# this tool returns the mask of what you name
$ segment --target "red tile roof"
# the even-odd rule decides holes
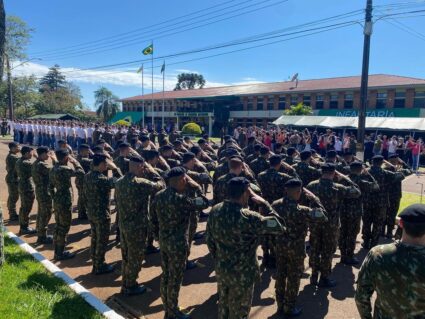
[[[215,87],[191,90],[171,91],[164,92],[164,99],[200,98],[239,95],[256,95],[279,94],[286,94],[307,92],[328,91],[333,90],[350,89],[352,90],[360,88],[361,76],[350,76],[348,77],[342,77],[322,79],[304,80],[299,80],[297,88],[295,88],[295,83],[290,81],[269,83],[250,84],[233,86]],[[369,88],[379,88],[401,86],[408,86],[425,85],[425,79],[407,77],[392,75],[378,74],[369,76]],[[121,101],[125,102],[129,101],[148,100],[152,99],[152,94],[146,94],[143,96],[141,95],[122,99]],[[153,99],[163,99],[163,92],[158,92],[153,94]]]

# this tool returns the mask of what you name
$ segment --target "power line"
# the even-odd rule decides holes
[[[54,54],[56,53],[48,54],[42,56],[44,59],[53,58],[67,59],[91,54],[109,51],[139,44],[152,39],[156,40],[162,38],[188,31],[203,27],[227,20],[261,10],[284,3],[290,0],[282,0],[246,11],[241,12],[239,11],[258,6],[273,0],[263,0],[262,2],[256,3],[211,17],[204,20],[187,23],[178,27],[168,26],[166,27],[170,29],[159,32],[151,31],[155,33],[142,34],[134,37],[130,40],[115,40],[116,43],[106,44],[97,47],[79,50],[80,49],[70,50],[70,52]],[[236,14],[218,19],[217,18],[238,12]],[[211,20],[214,21],[204,23]],[[195,25],[200,23],[200,25]]]

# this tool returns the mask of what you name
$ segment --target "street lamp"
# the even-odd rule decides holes
[[[39,61],[43,59],[39,58],[34,58],[24,61],[21,63],[11,68],[10,64],[10,60],[7,54],[5,54],[6,60],[7,71],[8,83],[8,94],[9,118],[12,122],[14,119],[13,96],[12,76],[11,73],[12,70],[31,61]]]

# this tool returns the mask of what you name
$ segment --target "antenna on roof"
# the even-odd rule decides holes
[[[295,73],[291,79],[291,82],[295,82],[295,87],[296,89],[298,85],[298,81],[299,73],[296,73],[296,75]]]

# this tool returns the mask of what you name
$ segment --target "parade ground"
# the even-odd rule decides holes
[[[53,261],[53,249],[52,245],[40,246],[35,246],[36,236],[23,236],[22,238],[79,283],[86,288],[120,314],[127,318],[163,319],[162,305],[159,290],[161,270],[159,254],[148,255],[139,276],[139,281],[147,286],[148,290],[143,296],[125,297],[119,293],[121,285],[120,269],[121,265],[121,252],[115,241],[115,233],[111,232],[108,252],[106,256],[107,262],[113,264],[116,268],[113,273],[99,276],[91,274],[92,266],[90,259],[90,226],[88,221],[77,221],[77,214],[73,212],[73,220],[68,239],[68,248],[77,254],[74,259],[58,262]],[[355,282],[360,265],[352,267],[339,263],[339,250],[333,260],[334,267],[333,276],[339,284],[333,289],[319,289],[310,285],[308,275],[311,271],[306,263],[305,275],[302,280],[298,302],[303,306],[304,312],[299,318],[317,319],[324,318],[338,319],[349,318],[359,318],[354,300]],[[215,275],[213,267],[213,263],[203,239],[196,241],[192,248],[190,259],[198,260],[198,268],[186,271],[182,288],[180,294],[180,305],[191,313],[193,318],[211,319],[217,317],[217,299]],[[274,294],[274,285],[273,270],[266,270],[261,273],[261,281],[256,285],[250,317],[255,319],[276,318],[276,306]],[[425,183],[425,177],[412,175],[405,180],[403,190],[410,193],[421,194],[421,183]],[[3,181],[5,177],[5,158],[7,154],[7,140],[1,140],[0,145],[0,177]],[[16,222],[9,223],[6,209],[5,217],[7,229],[17,235],[19,228]],[[7,190],[4,183],[0,193],[1,207],[6,208]],[[362,250],[358,240],[356,252],[357,257],[362,261],[367,252]],[[35,228],[35,213],[37,209],[36,201],[32,211],[31,226]],[[197,231],[204,231],[206,226],[206,219],[201,219]],[[50,234],[55,226],[53,216],[49,228]],[[77,192],[74,188],[74,204],[76,204],[76,196]],[[114,221],[117,214],[113,213],[112,220]]]

